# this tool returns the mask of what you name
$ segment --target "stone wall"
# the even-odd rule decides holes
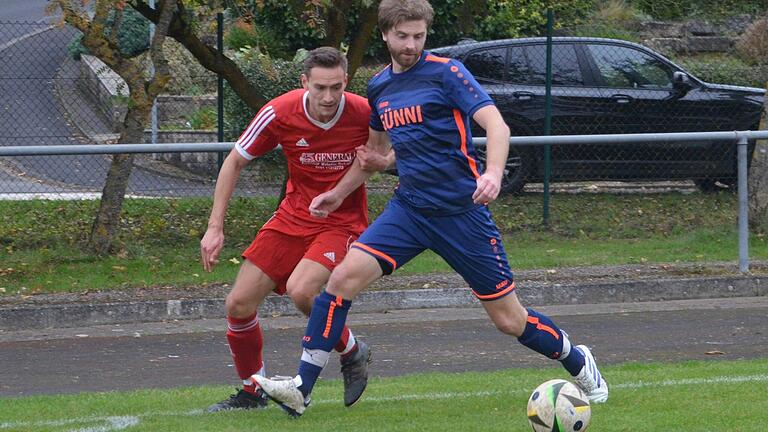
[[[115,131],[121,125],[127,111],[126,105],[129,94],[128,88],[123,79],[96,57],[82,54],[80,64],[80,73],[77,83],[79,89],[91,99],[97,106],[98,110]],[[177,95],[159,95],[157,99],[157,116],[159,124],[183,124],[189,116],[203,108],[216,108],[216,95],[197,96]]]
[[[212,152],[186,152],[184,153],[153,153],[151,157],[155,160],[162,161],[196,174],[212,177],[215,177],[218,171],[218,153]],[[177,131],[158,131],[157,143],[193,143],[218,142],[216,131],[189,131],[179,130]],[[145,130],[145,143],[151,143],[151,130]]]
[[[688,54],[705,53],[728,52],[732,50],[736,42],[753,21],[754,19],[748,15],[732,17],[720,23],[713,23],[701,20],[690,20],[682,22],[662,22],[650,21],[639,24],[639,31],[643,38],[642,43],[665,54]]]

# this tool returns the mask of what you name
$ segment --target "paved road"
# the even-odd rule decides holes
[[[76,83],[79,76],[79,64],[68,57],[67,46],[77,32],[70,28],[49,28],[54,17],[44,15],[46,0],[4,0],[0,18],[0,92],[3,96],[0,106],[0,145],[61,145],[91,143],[72,123],[61,104],[62,100],[71,101],[72,109],[91,111],[76,91]],[[110,157],[99,155],[89,156],[59,156],[7,158],[0,166],[0,194],[22,193],[79,192],[101,192],[110,162]],[[131,177],[128,192],[139,195],[179,196],[183,195],[210,196],[212,189],[210,182],[201,183],[167,175],[161,175],[136,167]],[[98,120],[92,112],[82,116],[93,123]]]
[[[49,22],[55,18],[55,16],[45,16],[44,12],[48,2],[47,0],[3,0],[2,5],[2,9],[0,12],[0,21],[29,22]],[[1,45],[4,39],[0,39]]]
[[[0,334],[0,396],[11,396],[170,387],[191,385],[236,383],[224,335],[222,319],[199,321],[145,324]],[[633,361],[667,361],[759,358],[768,356],[768,297],[711,300],[692,300],[649,303],[554,306],[541,308],[573,335],[575,342],[594,346],[598,360],[605,364]],[[373,376],[393,376],[417,372],[485,370],[546,365],[547,361],[494,330],[480,308],[395,311],[385,314],[351,314],[353,331],[374,346]],[[267,344],[266,357],[268,373],[293,375],[300,350],[299,341],[303,331],[303,321],[293,317],[263,318]],[[335,358],[323,375],[328,378],[339,378]],[[707,352],[723,352],[716,356]]]

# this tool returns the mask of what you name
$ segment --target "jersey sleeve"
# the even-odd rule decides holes
[[[279,138],[276,132],[278,123],[275,108],[272,104],[268,104],[259,111],[239,138],[235,144],[235,148],[241,156],[249,160],[256,158],[274,149],[279,143]]]
[[[379,131],[384,131],[385,129],[381,121],[376,104],[376,98],[375,93],[372,87],[371,83],[369,83],[367,92],[368,98],[368,104],[370,108],[370,115],[369,126],[373,129]],[[375,79],[376,77],[372,78]]]
[[[454,59],[448,62],[447,67],[443,75],[443,84],[449,99],[455,106],[470,117],[478,110],[484,106],[493,104],[492,100],[482,87],[475,79],[462,63]]]

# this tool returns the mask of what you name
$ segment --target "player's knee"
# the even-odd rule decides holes
[[[312,285],[299,283],[293,283],[290,281],[286,286],[286,292],[298,309],[306,315],[308,315],[311,310],[313,301],[319,290]]]
[[[245,318],[251,316],[257,309],[258,305],[254,305],[252,301],[231,291],[227,296],[225,302],[225,307],[227,316],[235,318]]]
[[[352,270],[347,266],[341,265],[334,270],[329,279],[326,291],[334,295],[341,296],[342,298],[351,300],[358,293],[359,278],[356,278]]]
[[[516,337],[520,337],[523,333],[525,329],[525,319],[521,320],[516,316],[507,316],[505,317],[498,317],[493,320],[494,324],[499,331],[508,335]]]

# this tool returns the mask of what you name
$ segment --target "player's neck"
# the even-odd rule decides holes
[[[335,111],[331,114],[327,116],[323,116],[313,110],[308,98],[305,103],[305,111],[310,118],[320,123],[324,124],[330,122],[334,118],[338,111],[338,105]]]
[[[414,63],[409,66],[403,66],[396,61],[394,57],[391,57],[392,71],[393,72],[397,74],[403,73],[411,69],[416,66],[420,62],[423,55],[424,55],[423,50],[419,57]]]

